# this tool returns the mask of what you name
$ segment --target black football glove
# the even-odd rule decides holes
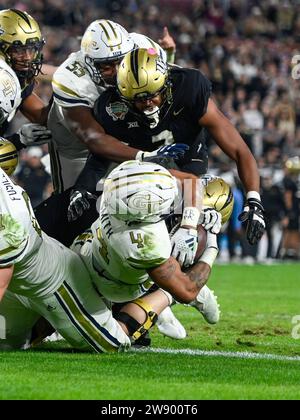
[[[246,200],[243,211],[238,218],[242,223],[245,223],[247,240],[252,245],[256,245],[263,235],[265,231],[266,223],[265,224],[264,210],[261,201],[255,198],[250,198]]]
[[[93,200],[92,199],[96,200],[97,198],[96,196],[85,190],[80,188],[79,188],[75,190],[71,190],[70,199],[70,203],[68,209],[67,217],[69,222],[71,222],[77,220],[84,212],[90,208],[90,204],[89,200]]]

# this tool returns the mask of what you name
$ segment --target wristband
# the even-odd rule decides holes
[[[135,160],[143,161],[144,157],[144,151],[138,151],[135,157]]]
[[[216,234],[211,234],[213,233],[208,232],[207,237],[207,246],[205,250],[199,260],[199,262],[204,262],[210,266],[210,268],[211,268],[218,254],[219,249],[218,248],[217,242],[217,238]]]
[[[199,210],[195,207],[185,207],[183,211],[181,223],[181,226],[190,226],[196,229],[199,221],[200,214]]]
[[[259,201],[261,201],[261,199],[260,194],[256,191],[249,191],[248,193],[247,191],[246,198],[249,199],[255,199]]]

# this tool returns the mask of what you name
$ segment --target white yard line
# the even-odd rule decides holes
[[[190,349],[182,349],[160,348],[154,348],[136,349],[132,348],[131,350],[135,352],[152,353],[178,354],[182,354],[190,356],[197,356],[220,357],[232,358],[247,359],[270,360],[285,361],[289,361],[300,362],[300,356],[288,356],[272,354],[257,353],[247,352],[237,352],[215,351],[196,350]]]

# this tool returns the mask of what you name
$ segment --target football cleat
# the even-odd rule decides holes
[[[219,321],[220,315],[219,305],[217,301],[217,297],[215,296],[213,291],[211,290],[205,285],[198,294],[195,300],[189,304],[191,306],[197,309],[203,316],[206,321],[210,324],[215,324]]]
[[[186,330],[173,313],[170,307],[166,307],[158,316],[158,319],[156,323],[157,326],[160,332],[164,335],[174,339],[184,339],[186,336]]]

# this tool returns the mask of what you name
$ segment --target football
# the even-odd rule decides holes
[[[197,229],[198,231],[198,246],[195,258],[195,263],[200,258],[204,251],[206,246],[207,238],[207,232],[203,226],[202,225],[198,225]]]
[[[207,240],[207,233],[205,229],[202,225],[198,225],[197,229],[198,233],[198,246],[194,261],[195,261],[196,263],[203,253],[205,249]],[[179,229],[180,225],[181,224],[177,224],[172,230],[171,235],[172,235]]]

